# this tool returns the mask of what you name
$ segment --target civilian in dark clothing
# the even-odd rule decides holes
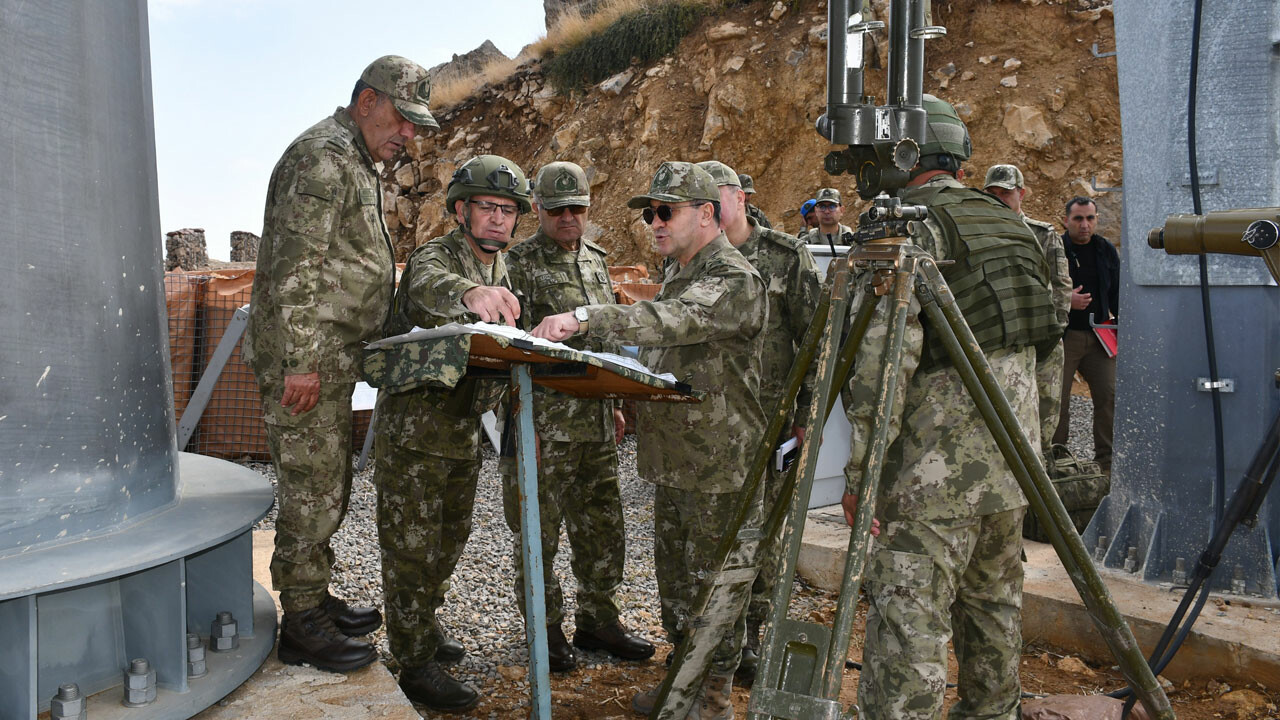
[[[1097,206],[1092,200],[1077,196],[1067,204],[1064,225],[1068,230],[1063,237],[1073,288],[1070,314],[1064,340],[1065,356],[1059,424],[1053,438],[1054,444],[1065,444],[1069,433],[1069,412],[1070,392],[1075,373],[1079,371],[1089,387],[1093,402],[1093,430],[1095,458],[1105,472],[1110,472],[1112,454],[1116,367],[1115,358],[1109,356],[1090,325],[1090,320],[1099,323],[1118,317],[1119,257],[1117,250],[1106,238],[1094,233],[1097,223]]]

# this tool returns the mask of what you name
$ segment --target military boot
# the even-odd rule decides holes
[[[732,703],[732,688],[733,674],[711,672],[704,680],[699,694],[685,720],[734,720],[734,709]]]
[[[563,631],[560,623],[547,625],[547,638],[549,665],[551,670],[557,672],[568,672],[577,668],[576,656]]]
[[[620,658],[628,660],[644,660],[652,657],[655,651],[654,645],[645,639],[627,631],[618,620],[598,629],[589,631],[579,628],[575,633],[573,641],[574,646],[588,650],[604,650]]]
[[[631,707],[633,711],[640,715],[649,716],[655,707],[659,692],[660,685],[656,685],[649,689],[635,694],[631,701]]]
[[[437,662],[432,661],[421,666],[407,667],[401,673],[399,684],[406,697],[412,701],[442,712],[463,712],[475,706],[479,700],[479,693],[469,685],[454,678]]]
[[[437,618],[434,624],[433,632],[436,636],[437,647],[434,657],[435,661],[449,663],[461,660],[467,654],[461,642],[445,633]]]
[[[747,625],[745,641],[743,645],[741,659],[734,677],[740,686],[749,688],[753,685],[759,660],[761,640],[761,628],[759,623],[748,620]]]
[[[367,634],[376,630],[381,626],[383,619],[381,613],[374,607],[352,607],[346,601],[327,593],[320,605],[334,622],[335,626],[344,634],[350,637],[354,637]]]
[[[338,629],[326,611],[319,606],[305,611],[284,613],[281,623],[278,656],[284,664],[299,665],[305,663],[322,670],[333,672],[348,672],[372,663],[377,657],[376,649],[370,644],[349,638]]]

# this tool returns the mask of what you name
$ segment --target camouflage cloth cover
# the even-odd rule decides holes
[[[701,402],[706,393],[694,390],[681,381],[668,379],[564,346],[538,343],[489,332],[477,325],[450,323],[428,330],[422,330],[391,337],[369,344],[365,349],[364,378],[372,386],[392,392],[402,392],[421,386],[454,387],[465,374],[472,348],[473,336],[482,335],[502,349],[512,348],[511,355],[526,355],[531,352],[559,361],[584,363],[599,368],[630,382],[620,384],[612,389],[597,388],[589,392],[590,397],[611,398],[633,398],[658,401]],[[552,381],[534,376],[534,383],[547,384]],[[556,390],[575,393],[557,385]]]
[[[1097,462],[1079,459],[1066,446],[1058,444],[1052,447],[1047,459],[1047,470],[1056,491],[1070,515],[1077,532],[1084,532],[1094,513],[1110,489],[1110,477],[1102,472]],[[1027,513],[1024,519],[1023,537],[1039,542],[1050,542],[1049,537],[1033,513]]]

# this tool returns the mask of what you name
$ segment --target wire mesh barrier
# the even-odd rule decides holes
[[[166,272],[165,284],[174,398],[175,418],[181,419],[220,341],[231,325],[237,309],[249,303],[254,273],[252,268],[214,271]],[[243,337],[237,341],[212,390],[194,433],[184,449],[189,452],[235,460],[270,461],[259,390],[253,372],[240,358]],[[370,422],[371,410],[362,410],[355,413],[353,425],[353,447],[358,449],[362,444]]]

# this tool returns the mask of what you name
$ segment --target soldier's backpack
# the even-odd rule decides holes
[[[1065,445],[1053,445],[1047,459],[1046,470],[1078,533],[1084,531],[1101,501],[1110,491],[1110,477],[1102,472],[1097,462],[1078,459]],[[1049,542],[1049,537],[1035,516],[1029,512],[1024,519],[1023,537],[1039,542]]]

